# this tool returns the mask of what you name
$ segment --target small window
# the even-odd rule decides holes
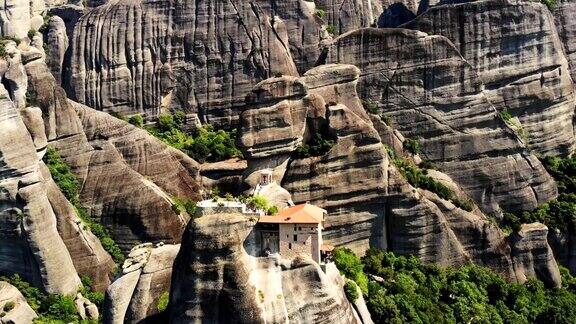
[[[292,249],[292,245],[290,242],[288,248],[291,249]]]
[[[298,227],[298,230],[301,231],[303,229],[300,227]]]
[[[293,239],[295,243],[297,240],[297,235],[295,235],[297,234],[293,235]]]

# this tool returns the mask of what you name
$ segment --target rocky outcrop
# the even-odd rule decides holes
[[[41,153],[37,154],[35,144],[22,119],[16,105],[10,98],[14,98],[17,94],[8,92],[2,85],[0,91],[0,171],[3,175],[0,184],[0,260],[0,272],[9,274],[17,273],[33,284],[51,293],[74,293],[80,285],[80,280],[74,267],[72,259],[57,228],[57,217],[48,197],[46,180],[41,173]],[[6,74],[21,65],[19,51],[11,50],[14,55],[9,62],[2,60],[1,64],[4,68],[2,72],[3,79],[15,77]],[[25,81],[26,74],[21,74]]]
[[[46,40],[48,47],[46,62],[57,83],[60,84],[62,79],[63,65],[66,53],[68,49],[69,43],[68,37],[66,33],[66,27],[63,19],[57,16],[52,16],[48,22]]]
[[[31,323],[37,316],[34,310],[29,305],[24,297],[17,288],[4,281],[0,281],[0,323],[5,324],[3,323],[9,324],[13,323],[17,324],[22,323]]]
[[[563,0],[557,2],[553,11],[553,15],[555,19],[555,23],[558,33],[558,35],[564,46],[564,53],[569,63],[572,80],[576,80],[576,23],[572,18],[575,11],[576,13],[576,2],[572,0]]]
[[[272,169],[273,179],[279,181],[291,193],[295,203],[310,202],[328,210],[323,236],[327,243],[351,248],[361,254],[369,247],[383,248],[404,255],[414,255],[428,263],[438,263],[448,266],[456,266],[471,262],[491,267],[511,279],[517,279],[509,245],[505,235],[474,206],[470,213],[429,191],[412,187],[391,161],[383,144],[398,151],[398,155],[417,161],[417,157],[403,152],[402,143],[405,139],[399,131],[387,125],[378,116],[366,114],[355,91],[357,81],[364,82],[356,67],[349,65],[324,65],[309,71],[301,78],[285,77],[266,80],[256,86],[242,115],[239,141],[248,160],[245,182],[252,187],[256,185],[262,169]],[[321,156],[302,157],[295,151],[319,133],[334,141],[334,145]],[[428,175],[449,187],[460,200],[469,200],[468,196],[455,179],[439,171],[430,171]],[[526,156],[520,142],[505,126],[497,120],[491,122],[501,126],[492,132],[509,135],[508,140],[515,146],[519,157]],[[558,269],[552,264],[538,261],[538,267],[552,273]],[[492,112],[485,119],[494,120],[496,115]],[[381,40],[375,30],[374,42]],[[502,159],[510,158],[502,151]],[[472,132],[462,132],[462,137]],[[419,53],[415,48],[410,52]],[[529,275],[541,275],[534,272]]]
[[[47,137],[50,142],[71,167],[81,184],[80,200],[91,216],[105,225],[122,248],[128,250],[136,244],[146,241],[175,243],[179,242],[188,217],[185,213],[179,214],[172,209],[173,197],[198,200],[198,164],[179,151],[170,148],[143,130],[135,127],[104,113],[96,111],[68,100],[62,88],[58,86],[46,65],[39,60],[26,64],[32,92],[36,93],[36,101],[43,113]]]
[[[192,113],[198,113],[202,121],[218,125],[236,124],[239,108],[255,83],[276,74],[298,75],[298,69],[304,71],[315,63],[320,53],[319,42],[326,36],[308,1],[234,1],[197,2],[186,0],[169,6],[160,1],[138,1],[127,4],[114,1],[93,10],[81,18],[74,33],[71,80],[66,84],[76,100],[99,110],[155,115],[169,108],[183,109]],[[116,26],[111,29],[102,26]]]
[[[548,232],[548,228],[544,225],[540,223],[534,223],[530,224],[523,224],[517,232],[513,233],[510,239],[515,271],[518,281],[523,282],[532,277],[538,277],[547,285],[551,287],[560,287],[562,281],[553,252],[547,241]]]
[[[103,319],[105,323],[155,323],[166,315],[159,311],[160,299],[165,298],[170,289],[173,262],[181,245],[166,245],[160,244],[155,247],[151,244],[143,244],[133,248],[123,266],[123,275],[114,282],[108,289],[104,309],[105,310]]]
[[[431,8],[412,22],[409,27],[433,34],[443,35],[452,41],[455,48],[474,69],[484,83],[484,92],[492,104],[501,112],[505,110],[518,117],[525,132],[530,147],[541,154],[565,154],[573,151],[575,140],[573,124],[575,94],[568,64],[554,23],[554,19],[545,5],[538,2],[507,0],[485,0],[452,5],[439,5]],[[485,22],[479,25],[478,21]]]
[[[247,254],[243,247],[249,237],[255,222],[241,214],[213,214],[194,219],[190,222],[182,242],[182,247],[174,264],[170,297],[170,322],[175,323],[206,322],[215,323],[298,322],[339,323],[359,323],[359,319],[344,295],[342,280],[338,274],[325,274],[316,263],[307,259],[283,260],[276,257],[255,258]]]
[[[40,0],[25,1],[17,0],[9,0],[0,4],[0,36],[9,36],[21,39],[27,37],[28,31],[32,29],[37,31],[43,23],[42,12],[45,8],[44,1]]]
[[[487,212],[496,212],[501,209],[508,210],[527,210],[556,197],[557,191],[554,182],[537,159],[527,151],[518,135],[502,120],[484,93],[482,81],[449,41],[442,36],[429,36],[421,32],[399,29],[363,29],[343,35],[336,40],[329,50],[327,61],[354,64],[362,71],[358,85],[359,96],[391,120],[395,128],[407,138],[417,138],[422,144],[422,156],[435,163],[457,183]]]

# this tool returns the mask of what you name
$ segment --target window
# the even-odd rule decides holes
[[[297,240],[297,235],[295,234],[294,233],[293,238],[294,242],[298,241]]]
[[[289,243],[288,248],[291,249],[292,249],[292,245],[293,244]]]
[[[298,227],[298,230],[301,231],[303,229],[300,227]]]

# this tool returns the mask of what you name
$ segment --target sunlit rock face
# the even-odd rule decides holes
[[[498,113],[485,94],[482,81],[449,40],[441,36],[430,36],[417,31],[402,29],[361,29],[341,36],[335,40],[327,55],[327,62],[353,64],[362,70],[358,83],[358,96],[373,105],[383,114],[391,118],[394,127],[406,137],[419,139],[422,144],[422,156],[435,163],[468,193],[487,212],[496,212],[500,209],[509,210],[529,210],[557,196],[556,185],[540,163],[525,147],[521,137],[499,117]]]
[[[170,107],[198,113],[202,121],[225,126],[235,124],[245,96],[257,82],[274,75],[295,75],[313,66],[320,54],[320,41],[327,36],[309,1],[204,1],[154,1],[119,2],[109,3],[91,11],[80,20],[74,32],[71,79],[65,82],[74,99],[99,110],[133,113],[140,111],[153,116]],[[103,27],[112,25],[116,28]]]
[[[456,49],[478,74],[484,83],[485,93],[492,104],[501,112],[505,110],[518,117],[526,134],[526,139],[530,148],[541,154],[565,154],[573,151],[575,140],[573,124],[575,94],[569,67],[552,15],[546,6],[538,2],[507,0],[484,0],[452,5],[441,5],[433,7],[413,21],[407,26],[432,34],[443,35],[451,41]],[[567,35],[572,27],[564,22],[563,39],[567,40]],[[562,23],[562,13],[558,12],[558,20]],[[571,44],[568,40],[566,48],[570,49]]]
[[[250,244],[250,234],[256,221],[242,214],[233,213],[207,215],[191,220],[183,238],[181,249],[175,261],[170,298],[170,322],[175,323],[206,322],[212,323],[312,322],[327,323],[361,323],[344,294],[342,280],[335,268],[331,269],[330,274],[326,274],[310,259],[283,260],[277,257],[255,257],[248,254],[244,248],[245,244]]]

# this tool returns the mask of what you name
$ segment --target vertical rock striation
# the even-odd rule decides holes
[[[420,139],[424,157],[435,163],[468,193],[487,212],[496,212],[500,209],[509,210],[530,210],[542,203],[552,199],[557,195],[556,186],[539,161],[527,151],[518,135],[501,119],[483,91],[485,85],[446,37],[430,36],[420,32],[401,29],[362,29],[340,36],[328,50],[327,62],[336,62],[356,65],[362,71],[358,85],[359,96],[391,119],[394,126],[405,136]]]
[[[530,147],[542,154],[565,154],[573,151],[575,140],[573,125],[575,93],[569,67],[551,13],[544,4],[536,2],[509,0],[484,0],[452,5],[441,5],[433,7],[412,22],[408,26],[428,33],[442,35],[450,39],[458,51],[475,70],[483,81],[486,95],[492,104],[501,112],[505,110],[518,117],[521,123]],[[569,31],[571,26],[564,24]]]

